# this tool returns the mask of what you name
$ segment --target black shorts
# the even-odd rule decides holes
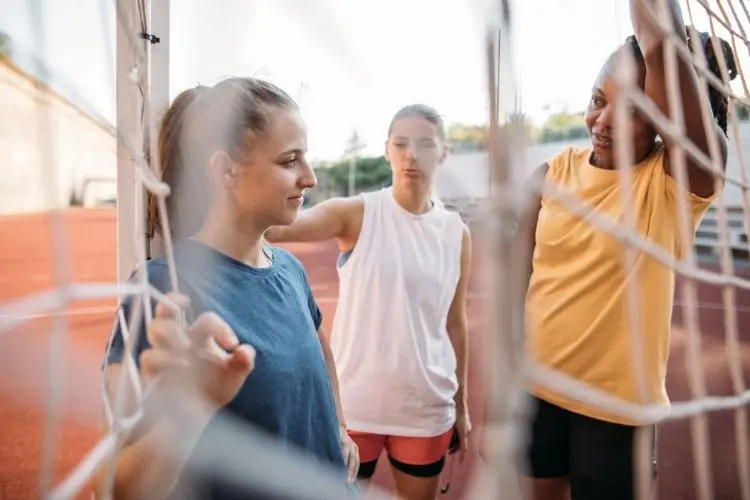
[[[534,478],[548,478],[569,477],[571,491],[571,500],[632,500],[634,496],[634,460],[636,428],[595,419],[574,413],[536,398],[532,398],[533,415],[527,458],[530,476]],[[654,428],[651,455],[654,478],[656,474],[656,428]]]

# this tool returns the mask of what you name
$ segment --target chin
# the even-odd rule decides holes
[[[291,225],[297,218],[299,214],[299,209],[294,209],[282,214],[278,217],[277,221],[274,225],[282,226]]]

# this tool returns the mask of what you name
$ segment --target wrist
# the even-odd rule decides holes
[[[454,399],[455,406],[457,411],[464,411],[468,408],[468,404],[467,397],[462,394],[457,394]]]
[[[192,429],[201,429],[206,427],[218,412],[220,408],[211,402],[200,396],[183,394],[173,403],[167,411],[170,415],[171,419],[177,422],[180,427]]]

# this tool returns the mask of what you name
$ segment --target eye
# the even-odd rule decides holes
[[[281,165],[287,168],[294,168],[297,164],[299,160],[298,156],[294,156],[289,158],[281,162]]]
[[[406,143],[404,142],[398,141],[393,144],[395,148],[399,149],[403,149],[407,147]]]
[[[601,107],[605,104],[604,100],[597,96],[592,96],[591,100],[591,104],[596,108],[600,108]]]

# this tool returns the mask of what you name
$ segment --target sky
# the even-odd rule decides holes
[[[488,114],[484,35],[494,0],[175,0],[171,1],[169,96],[200,83],[208,85],[226,76],[247,75],[268,78],[287,90],[299,101],[308,126],[310,155],[313,159],[334,158],[342,154],[349,136],[356,129],[370,154],[381,154],[390,117],[403,105],[419,101],[435,107],[449,123],[486,123]],[[607,56],[632,30],[625,0],[514,0],[511,40],[512,72],[503,72],[503,104],[510,109],[515,101],[510,85],[519,87],[521,109],[540,125],[549,112],[561,109],[582,110],[586,105],[592,83]],[[114,122],[115,0],[3,0],[0,29],[12,36],[17,62],[26,67],[32,60],[43,60],[50,69],[52,84],[110,122]],[[695,0],[691,0],[697,27],[708,30],[707,18]],[[750,67],[746,51],[741,50],[743,67]],[[38,16],[31,5],[40,4]]]

